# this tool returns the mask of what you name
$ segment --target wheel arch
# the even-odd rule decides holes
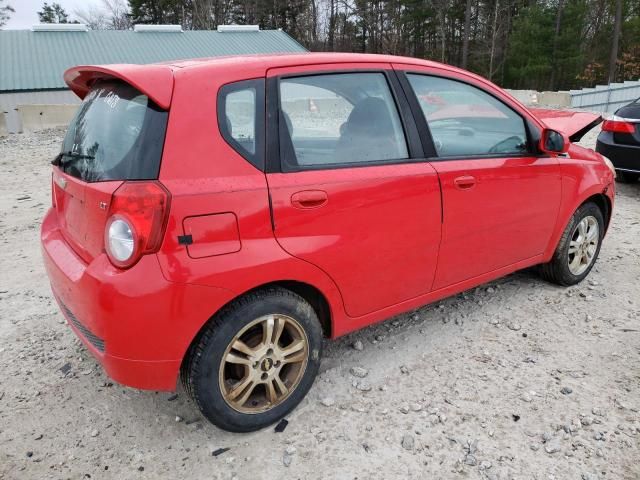
[[[598,206],[602,213],[605,223],[605,234],[607,230],[610,223],[612,208],[611,200],[609,198],[605,193],[598,193],[588,197],[582,202],[578,208],[585,204],[590,202],[594,203]]]
[[[605,234],[610,222],[612,210],[612,203],[607,194],[608,189],[601,186],[595,186],[588,191],[584,192],[576,201],[562,207],[556,224],[556,228],[544,254],[542,263],[549,262],[555,251],[559,241],[574,213],[583,205],[589,202],[595,203],[601,211],[605,220]]]
[[[333,317],[330,305],[326,295],[317,287],[309,283],[296,280],[279,280],[265,283],[258,285],[230,298],[227,302],[215,311],[211,315],[200,327],[191,340],[183,355],[181,363],[181,372],[188,367],[188,361],[194,346],[197,344],[203,332],[208,324],[213,321],[220,312],[229,307],[232,303],[249,294],[257,291],[275,287],[283,288],[293,292],[300,296],[311,305],[319,319],[324,338],[331,338],[333,331]]]
[[[329,339],[332,335],[333,329],[332,315],[330,305],[327,298],[320,289],[309,283],[296,280],[280,280],[263,284],[253,288],[235,298],[241,297],[255,291],[265,289],[272,287],[280,287],[291,291],[299,295],[310,304],[316,313],[320,322],[324,336]]]

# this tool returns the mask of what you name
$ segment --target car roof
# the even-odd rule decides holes
[[[163,64],[176,68],[203,67],[209,66],[213,68],[239,66],[265,66],[272,68],[331,63],[406,63],[427,66],[453,68],[443,64],[427,60],[399,56],[375,54],[320,52],[300,52],[298,53],[263,54],[239,55],[192,59],[177,61],[163,62]]]
[[[169,67],[176,73],[181,70],[199,69],[205,71],[210,69],[224,71],[241,70],[249,74],[262,75],[269,69],[286,67],[333,64],[379,63],[413,65],[432,68],[445,72],[461,74],[473,78],[485,85],[495,87],[489,80],[471,72],[449,65],[429,60],[400,56],[376,54],[324,52],[299,52],[297,53],[267,54],[259,54],[213,57],[170,62],[155,65],[163,65]]]
[[[125,64],[103,65],[82,65],[70,68],[64,74],[65,83],[82,99],[88,93],[94,81],[100,78],[116,78],[127,82],[146,94],[162,108],[167,109],[170,105],[174,84],[173,77],[185,71],[194,70],[209,74],[214,71],[235,72],[246,74],[248,78],[264,75],[267,70],[274,68],[342,63],[346,64],[369,63],[395,63],[429,67],[443,71],[460,73],[472,77],[485,84],[491,84],[486,79],[467,71],[448,65],[428,60],[389,55],[349,53],[318,53],[302,52],[298,53],[245,55],[190,59],[142,65]]]

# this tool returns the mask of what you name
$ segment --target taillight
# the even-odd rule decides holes
[[[635,131],[635,124],[615,115],[610,118],[604,121],[602,126],[602,130],[608,132],[633,134]]]
[[[111,262],[119,268],[128,268],[134,265],[143,255],[156,252],[160,247],[166,226],[169,211],[170,195],[159,182],[132,181],[123,183],[113,194],[110,207],[109,216],[105,229],[105,250]]]
[[[134,227],[124,218],[116,214],[111,217],[107,223],[106,231],[105,246],[107,252],[112,262],[118,266],[125,266],[134,257],[136,242],[136,237]]]

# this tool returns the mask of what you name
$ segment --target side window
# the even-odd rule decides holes
[[[425,116],[433,139],[438,156],[444,157],[453,156],[520,154],[527,152],[527,138],[524,119],[510,108],[492,96],[480,89],[462,82],[438,77],[416,74],[408,74],[407,76]]]
[[[223,86],[220,90],[218,98],[218,124],[223,137],[238,153],[259,169],[264,170],[264,80],[248,80]]]
[[[284,169],[322,168],[340,164],[344,165],[371,162],[381,162],[408,158],[407,145],[397,108],[384,73],[345,73],[341,74],[325,74],[281,79],[280,84],[280,149]]]

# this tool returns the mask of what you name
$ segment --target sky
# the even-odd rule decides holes
[[[3,28],[5,29],[29,29],[34,24],[38,23],[37,11],[41,10],[44,0],[9,0],[4,3],[10,5],[15,9],[15,13],[11,14],[11,18]],[[49,0],[48,3],[58,3],[63,6],[67,13],[73,18],[74,11],[78,9],[82,10],[88,7],[98,7],[102,4],[100,0]]]

